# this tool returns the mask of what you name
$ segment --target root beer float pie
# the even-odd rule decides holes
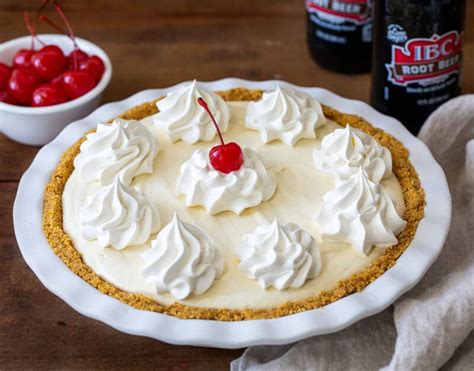
[[[362,289],[392,266],[409,244],[423,215],[424,194],[415,171],[408,159],[408,152],[396,139],[354,115],[347,115],[322,105],[306,93],[281,86],[265,92],[240,88],[222,92],[209,92],[194,82],[160,99],[132,108],[110,123],[101,123],[64,154],[45,192],[43,229],[53,249],[74,272],[99,290],[137,308],[165,313],[182,318],[237,320],[278,317],[322,306]]]

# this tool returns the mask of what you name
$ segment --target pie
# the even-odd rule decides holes
[[[195,81],[167,95],[131,108],[109,123],[102,123],[69,148],[60,159],[44,194],[43,230],[53,250],[73,272],[98,290],[136,308],[168,314],[184,319],[195,318],[229,321],[278,317],[320,307],[363,289],[396,263],[397,259],[409,246],[424,212],[425,198],[417,173],[409,160],[408,150],[395,138],[357,116],[341,113],[301,91],[283,86],[267,91],[239,88],[217,92],[206,91]],[[213,115],[208,114],[197,100],[201,97]],[[223,139],[222,144],[211,116],[215,118]]]

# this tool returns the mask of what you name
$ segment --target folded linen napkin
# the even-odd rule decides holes
[[[344,330],[334,334],[318,336],[285,346],[257,346],[246,349],[242,356],[231,363],[231,370],[320,370],[372,370],[381,368],[385,371],[400,370],[435,370],[442,367],[445,371],[474,369],[474,267],[474,95],[466,95],[453,99],[440,107],[428,118],[418,137],[425,142],[446,173],[453,200],[453,216],[451,229],[445,246],[439,258],[416,287],[399,299],[394,305],[378,315],[363,320]]]

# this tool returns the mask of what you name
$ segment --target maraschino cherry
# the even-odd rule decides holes
[[[45,45],[39,50],[33,53],[31,56],[28,64],[38,78],[44,81],[48,81],[54,78],[63,72],[67,68],[68,60],[59,47],[55,45]],[[41,41],[37,38],[36,31],[36,27],[30,20],[27,12],[25,12],[25,23],[32,37],[32,43],[31,50],[34,50],[34,41],[36,40]],[[37,19],[47,2],[45,1],[38,12]]]
[[[209,153],[210,164],[217,170],[226,174],[240,169],[244,161],[241,147],[237,143],[233,142],[225,144],[221,133],[217,123],[216,122],[206,103],[203,98],[199,97],[197,101],[209,115],[217,131],[221,144],[212,147]]]
[[[34,48],[35,50],[35,41],[37,41],[36,29],[31,22],[29,17],[28,12],[25,11],[23,15],[24,15],[24,21],[27,28],[31,36],[31,45],[30,49],[20,49],[15,55],[13,59],[13,64],[14,68],[21,67],[29,68],[33,54],[35,53]]]
[[[68,64],[68,59],[64,55],[62,51],[57,47],[53,45],[49,45],[44,47],[37,52],[32,55],[31,59],[31,63],[32,69],[36,75],[36,76],[45,81],[48,81],[54,78],[63,72],[64,72]],[[59,50],[58,52],[56,48]]]
[[[35,52],[32,50],[24,49],[20,49],[15,55],[13,61],[13,66],[16,67],[29,67],[31,60],[32,56]]]
[[[38,86],[39,82],[33,72],[28,69],[24,68],[18,68],[13,71],[8,83],[7,92],[13,97],[15,101],[22,105],[29,105],[31,100],[32,93],[36,88]]]
[[[37,88],[36,88],[32,95],[31,103],[32,107],[40,107],[54,105],[64,103],[68,101],[68,98],[62,89],[58,85],[52,84],[45,84]]]
[[[62,86],[67,96],[71,99],[75,99],[83,95],[92,90],[95,84],[94,79],[91,75],[84,71],[67,71],[62,76]]]
[[[12,69],[5,64],[4,63],[0,63],[0,90],[2,90],[6,89],[7,85],[12,73]]]
[[[0,102],[11,104],[13,105],[17,103],[16,102],[15,99],[11,96],[9,92],[2,90],[0,90]]]
[[[95,83],[97,83],[101,78],[105,70],[105,67],[103,62],[99,57],[95,56],[92,56],[88,58],[79,62],[79,71],[83,71],[88,73],[89,75],[93,77]]]
[[[75,99],[85,94],[94,88],[95,84],[101,77],[96,75],[97,70],[90,72],[90,70],[78,70],[79,68],[78,58],[84,56],[80,53],[75,53],[72,55],[73,59],[73,70],[63,74],[63,88],[67,96],[71,99]],[[75,39],[75,34],[72,27],[61,6],[56,1],[52,1],[59,15],[62,19],[68,31],[70,37],[74,45],[74,50],[80,50],[77,45]],[[104,73],[102,69],[100,73]]]
[[[89,57],[89,55],[83,51],[79,49],[75,49],[67,56],[69,60],[69,67],[70,69],[74,69],[74,61],[77,61],[78,65],[79,64],[83,61],[88,59]]]

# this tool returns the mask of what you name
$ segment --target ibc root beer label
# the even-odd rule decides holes
[[[392,50],[391,63],[385,64],[388,71],[388,80],[394,84],[400,86],[405,86],[416,83],[420,85],[429,85],[440,81],[460,72],[462,52],[462,33],[460,34],[456,31],[450,31],[440,36],[436,34],[429,38],[416,38],[406,41],[404,46],[392,45]]]
[[[325,15],[332,16],[341,20],[357,24],[365,23],[370,20],[370,6],[371,0],[306,0],[306,7],[309,12],[314,12]]]

